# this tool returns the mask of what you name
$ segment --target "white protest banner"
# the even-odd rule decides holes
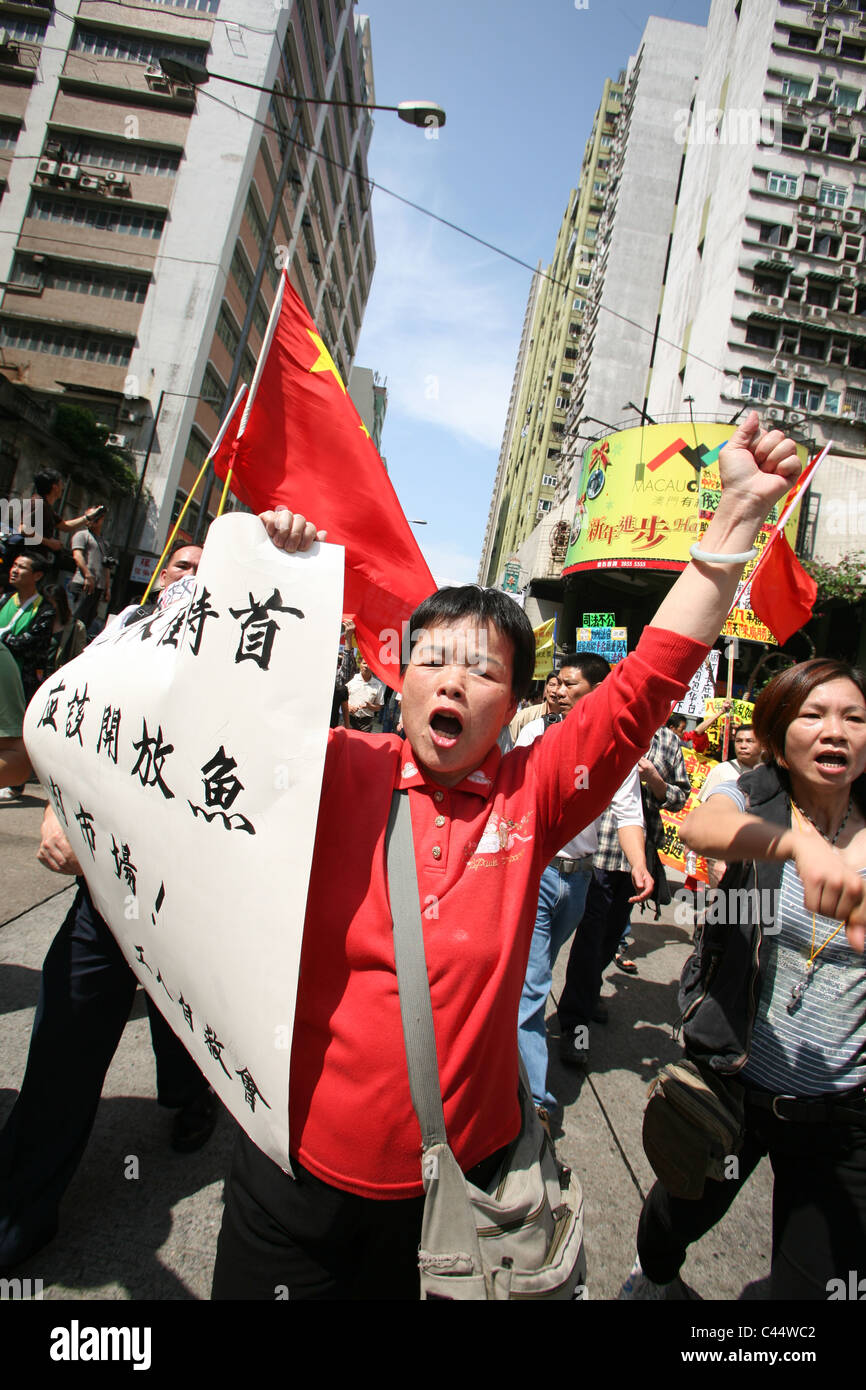
[[[210,529],[194,589],[154,616],[110,628],[38,690],[25,715],[25,738],[31,758],[83,870],[96,907],[108,923],[128,962],[219,1096],[253,1141],[284,1170],[288,1167],[288,1080],[301,939],[334,680],[342,601],[343,550],[320,544],[304,555],[287,555],[273,547],[257,517],[230,514]]]
[[[681,713],[688,717],[704,718],[706,700],[714,698],[720,652],[713,648],[692,678],[686,695],[674,705],[674,711]]]

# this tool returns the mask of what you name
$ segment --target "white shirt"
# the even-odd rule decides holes
[[[365,683],[359,671],[347,684],[350,712],[354,712],[366,705],[378,706],[382,704],[383,683],[374,677]]]
[[[736,758],[719,764],[712,769],[702,785],[699,796],[699,802],[703,802],[722,784],[728,782],[736,782],[742,773],[746,769],[740,765]]]
[[[612,798],[610,805],[614,813],[618,829],[633,824],[645,829],[638,771],[635,767],[628,775]],[[598,836],[597,821],[593,821],[559,851],[559,855],[567,858],[578,859],[594,853],[598,847]],[[528,746],[546,730],[543,716],[526,725],[519,733],[516,746]]]

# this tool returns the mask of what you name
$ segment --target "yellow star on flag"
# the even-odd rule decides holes
[[[346,393],[346,388],[341,378],[338,370],[331,356],[320,335],[307,328],[307,331],[319,353],[318,358],[308,370],[314,373],[331,372],[344,394]]]
[[[371,438],[370,432],[362,420],[358,426],[368,439]]]

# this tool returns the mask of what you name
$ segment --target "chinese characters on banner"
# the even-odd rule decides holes
[[[732,733],[735,728],[744,724],[751,724],[754,704],[743,700],[733,699],[730,712]],[[709,754],[719,760],[721,756],[725,720],[720,719],[706,731],[709,742]],[[719,714],[723,705],[723,699],[714,698],[707,701],[705,715]],[[728,756],[733,757],[732,746]]]
[[[288,1166],[288,1098],[289,1062],[306,895],[315,832],[342,604],[343,550],[321,545],[302,555],[287,555],[273,547],[257,517],[234,514],[212,525],[194,590],[164,611],[124,627],[113,625],[36,693],[26,715],[25,738],[31,758],[85,873],[95,904],[112,929],[128,962],[219,1096],[258,1147],[285,1170]]]
[[[602,627],[581,627],[576,630],[576,641],[575,648],[577,652],[594,652],[605,658],[613,666],[627,656],[627,629],[623,627],[604,626]]]
[[[683,746],[682,753],[692,789],[683,808],[675,812],[664,810],[660,812],[664,830],[664,837],[659,856],[663,864],[686,873],[686,849],[679,837],[679,828],[685,819],[698,804],[700,791],[707,776],[716,764],[714,760]],[[692,870],[692,876],[706,884],[710,884],[706,858],[698,855],[696,868]]]
[[[684,714],[688,718],[694,717],[703,720],[706,701],[714,698],[720,652],[716,649],[711,649],[706,659],[692,677],[688,692],[674,707],[675,712]]]
[[[583,458],[577,501],[563,573],[610,568],[679,571],[689,562],[689,548],[703,533],[719,502],[721,483],[717,458],[735,428],[730,424],[682,421],[660,425],[645,425],[616,432],[587,446]],[[785,532],[793,545],[799,514],[796,509]],[[750,636],[758,619],[744,614],[742,620],[750,629],[739,635]],[[765,539],[780,513],[775,508],[764,528]],[[801,462],[808,460],[805,446],[797,447]]]

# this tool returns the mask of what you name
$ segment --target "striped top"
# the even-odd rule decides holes
[[[819,953],[809,976],[804,970],[813,948],[813,914],[804,908],[803,889],[792,860],[784,863],[775,933],[763,935],[764,976],[748,1060],[740,1076],[747,1082],[775,1094],[810,1096],[843,1091],[866,1084],[866,961],[850,947],[843,927]],[[816,914],[814,929],[814,949],[820,948],[834,932],[839,922]],[[745,799],[737,786],[728,783],[714,793],[730,796],[745,810]],[[793,990],[805,983],[797,1008],[789,1013]]]

